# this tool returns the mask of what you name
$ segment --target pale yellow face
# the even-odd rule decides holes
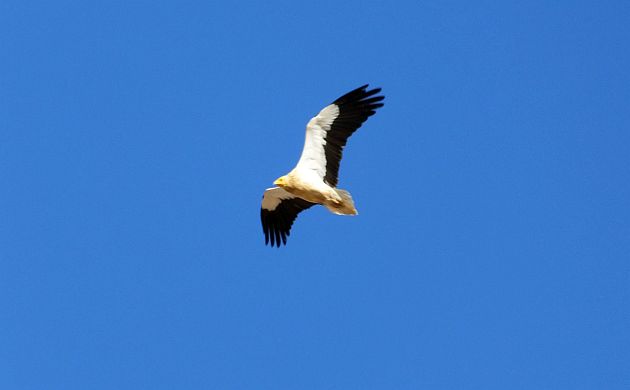
[[[275,180],[273,184],[278,186],[282,187],[286,185],[286,176],[281,176],[281,177],[276,180]]]

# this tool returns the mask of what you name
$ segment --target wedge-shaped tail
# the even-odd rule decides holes
[[[340,189],[335,189],[336,193],[340,198],[340,202],[327,202],[325,205],[328,210],[335,214],[340,215],[358,215],[358,212],[355,207],[354,202],[351,195],[348,191]]]

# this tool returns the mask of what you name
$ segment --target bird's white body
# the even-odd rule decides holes
[[[331,212],[338,215],[357,215],[358,213],[354,205],[353,199],[347,191],[334,188],[325,183],[313,170],[304,169],[299,165],[284,177],[286,178],[280,186],[287,191],[297,196],[310,202],[324,205]]]

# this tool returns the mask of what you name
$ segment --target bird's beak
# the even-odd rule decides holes
[[[280,186],[284,185],[284,181],[283,178],[277,178],[279,179],[275,180],[273,184],[279,186]]]

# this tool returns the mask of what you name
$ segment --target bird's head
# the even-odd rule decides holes
[[[273,184],[279,186],[279,187],[283,187],[285,186],[287,181],[287,177],[286,176],[282,176],[275,180]]]

